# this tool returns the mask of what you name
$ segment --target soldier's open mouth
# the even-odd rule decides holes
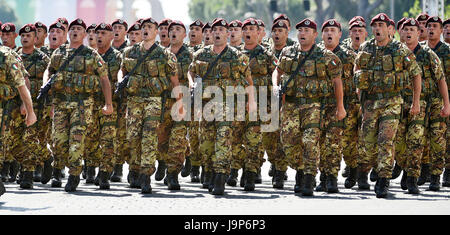
[[[208,37],[205,38],[207,42],[208,41],[211,39]]]
[[[221,38],[217,36],[218,37],[215,37],[216,40],[220,40]]]
[[[76,34],[72,35],[76,38],[78,35]]]
[[[355,38],[357,42],[358,41],[360,40],[360,37],[357,37]]]
[[[279,37],[275,37],[276,42],[277,41],[280,40]]]
[[[102,43],[102,40],[100,40],[96,41],[100,44]]]
[[[113,36],[118,37],[119,37],[119,34],[116,34]]]
[[[246,39],[249,40],[252,38],[250,36],[246,36]]]
[[[376,35],[377,36],[381,36],[381,34],[377,32]]]
[[[174,35],[173,34],[172,39],[176,39],[176,36]]]
[[[434,32],[430,32],[430,35],[433,36],[434,34]]]
[[[300,38],[300,40],[305,41],[303,40],[307,40],[304,38]]]
[[[28,42],[29,41],[24,41],[24,44],[27,44]]]
[[[411,39],[411,36],[407,36],[407,39]]]
[[[57,41],[57,38],[52,38],[53,41]]]
[[[142,35],[146,36],[150,35],[146,32]]]
[[[165,35],[161,35],[161,37],[165,39],[167,36]]]
[[[332,37],[328,37],[328,40],[331,41],[332,41]]]

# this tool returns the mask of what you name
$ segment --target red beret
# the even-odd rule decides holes
[[[141,26],[142,28],[146,22],[147,23],[148,23],[156,25],[157,28],[158,26],[158,22],[152,18],[150,17],[151,18],[147,18],[142,21]]]
[[[51,25],[50,24],[49,30],[51,30],[53,28],[57,28],[62,30],[65,31],[65,28],[63,24],[58,21],[56,22]]]
[[[398,21],[397,26],[397,30],[399,30],[403,28],[402,26],[404,22],[408,20],[408,18],[407,17],[403,17],[402,19]]]
[[[141,30],[141,24],[137,22],[131,26],[128,30],[127,33],[134,32],[132,31],[137,31]]]
[[[429,23],[441,23],[439,24],[443,25],[443,22],[441,18],[437,16],[432,16],[434,17],[431,17],[428,19],[426,23],[426,27],[427,27]]]
[[[16,31],[16,26],[12,23],[5,23],[4,25],[3,23],[1,30],[3,33],[14,32]]]
[[[162,26],[169,26],[172,21],[172,20],[167,18],[165,19],[164,19],[159,23],[158,28]]]
[[[37,22],[33,25],[37,28],[35,29],[41,28],[45,30],[47,33],[48,29],[47,26],[41,22]]]
[[[207,22],[202,28],[202,32],[203,32],[207,29],[210,28],[208,29],[212,28],[212,23],[211,22]]]
[[[63,17],[62,18],[58,18],[57,21],[58,22],[59,22],[64,25],[69,25],[69,23],[67,19]]]
[[[413,18],[411,18],[407,19],[402,25],[401,28],[403,28],[407,26],[414,26],[418,28],[420,27],[420,25],[418,21]]]
[[[237,20],[234,20],[230,22],[229,27],[237,27],[242,28],[243,24],[241,21]]]
[[[450,24],[450,19],[448,19],[443,22],[443,26],[448,25],[446,24]],[[1,21],[0,24],[1,26]]]
[[[279,20],[275,22],[272,27],[272,31],[276,28],[283,28],[288,29],[288,27],[283,21]]]
[[[127,29],[128,31],[128,26],[127,22],[121,19],[115,19],[117,20],[113,21],[111,25],[114,26],[115,24],[119,24],[124,26],[126,31]]]
[[[282,14],[280,15],[274,19],[273,23],[275,26],[276,22],[278,22],[280,20],[284,20],[288,21],[289,25],[291,24],[289,23],[291,23],[289,18],[286,14]]]
[[[87,27],[86,32],[87,32],[92,29],[95,31],[95,30],[97,26],[97,24],[93,23],[95,24],[91,24],[91,25]]]
[[[175,21],[171,21],[171,22],[168,27],[168,31],[170,31],[171,27],[178,25],[181,26],[186,30],[186,28],[184,24],[183,23],[183,22],[176,20]]]
[[[341,31],[342,27],[341,29],[341,25],[337,20],[333,19],[332,19],[325,21],[322,26],[322,33],[326,27],[336,27],[340,29]]]
[[[112,33],[113,29],[112,26],[110,24],[102,23],[98,25],[95,28],[95,32],[99,31],[100,30],[111,31]]]
[[[257,20],[253,18],[249,18],[247,19],[243,22],[242,27],[243,28],[248,25],[251,25],[258,26]]]
[[[296,29],[300,29],[298,28],[303,27],[311,28],[317,30],[317,23],[314,21],[308,18],[305,19],[301,21],[296,25]]]
[[[263,20],[258,19],[257,21],[256,19],[256,21],[258,25],[258,26],[263,27],[265,27],[265,24]]]
[[[211,28],[214,28],[216,26],[220,26],[228,28],[229,26],[226,20],[222,18],[219,18],[215,20],[211,26]]]
[[[431,17],[426,13],[422,13],[418,15],[416,19],[418,21],[426,21]]]
[[[362,21],[354,21],[350,26],[349,28],[350,30],[355,27],[366,28],[366,23]]]
[[[35,28],[34,24],[27,24],[23,26],[19,31],[19,35],[23,34],[24,33],[36,32],[36,26]]]
[[[372,19],[370,25],[372,26],[375,22],[380,21],[384,22],[389,26],[391,24],[390,19],[385,13],[380,13],[378,14],[374,17]]]
[[[71,27],[74,26],[80,26],[84,28],[85,29],[87,29],[87,27],[85,23],[82,19],[79,18],[70,23],[69,27],[69,31]]]
[[[143,24],[141,23],[145,20],[142,18],[138,20],[137,19],[136,23]]]
[[[201,20],[198,19],[191,24],[190,25],[189,27],[191,27],[195,26],[203,28],[204,24]]]
[[[389,21],[389,25],[393,26],[395,29],[395,25],[396,25],[394,20],[390,19]]]
[[[360,21],[366,23],[365,19],[363,18],[365,17],[360,16],[356,16],[354,17],[349,21],[349,25],[351,25],[355,22],[359,22]]]

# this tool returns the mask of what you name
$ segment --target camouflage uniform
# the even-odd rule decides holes
[[[324,49],[314,45],[312,53],[299,72],[287,87],[286,96],[281,115],[281,140],[284,151],[289,160],[290,166],[297,171],[303,170],[305,175],[316,175],[319,162],[320,150],[319,141],[321,137],[321,129],[324,123],[322,115],[324,110],[322,101],[327,98],[333,95],[333,85],[332,78],[340,77],[342,70],[342,65],[340,59],[330,51]],[[303,61],[308,52],[301,52],[297,46],[292,46],[283,49],[277,69],[286,74],[282,79],[282,86],[286,83],[288,78],[297,68],[299,61]]]
[[[170,85],[170,77],[177,75],[176,58],[169,50],[157,45],[156,49],[151,53],[131,76],[127,88],[127,106],[128,110],[127,131],[127,138],[130,150],[130,170],[146,175],[151,175],[155,172],[155,168],[154,164],[156,160],[158,149],[158,138],[156,132],[161,122],[162,110],[162,100],[161,96],[163,92],[168,90]],[[122,69],[125,74],[133,69],[140,57],[147,53],[142,42],[130,47],[126,48],[122,56]]]
[[[400,143],[396,145],[396,159],[400,166],[406,170],[408,176],[418,178],[420,175],[421,160],[425,142],[425,138],[432,140],[433,161],[443,169],[445,138],[445,123],[439,116],[443,103],[439,92],[438,83],[444,77],[438,56],[426,45],[418,45],[413,52],[416,56],[416,60],[422,72],[421,112],[417,115],[413,117],[402,118],[400,124],[397,138]],[[412,94],[410,85],[404,92],[405,103],[403,111],[406,115],[412,102]],[[427,135],[424,135],[426,129]]]
[[[32,150],[32,153],[37,160],[38,158],[38,164],[42,165],[44,161],[50,159],[51,153],[47,147],[48,142],[47,140],[51,137],[48,131],[51,127],[51,118],[50,116],[51,106],[47,105],[43,106],[43,110],[38,110],[39,108],[37,103],[34,103],[34,109],[37,113],[39,122],[38,124],[32,127],[27,130],[28,134],[32,135],[37,137],[38,141],[31,142],[28,148]],[[43,75],[50,61],[50,58],[38,49],[35,49],[32,54],[28,55],[23,53],[22,50],[18,52],[23,61],[23,63],[29,75],[29,79],[31,87],[30,92],[32,100],[36,100],[39,93],[39,91],[43,84]]]
[[[226,86],[234,86],[239,85],[244,86],[246,77],[250,76],[250,71],[248,65],[248,57],[244,55],[237,50],[231,47],[227,47],[227,50],[219,60],[208,77],[203,77],[206,73],[208,66],[219,56],[213,52],[213,46],[207,46],[194,53],[194,58],[188,70],[194,74],[202,77],[202,81],[203,89],[210,86],[217,86],[221,88],[224,95]],[[229,175],[232,156],[232,147],[233,130],[231,122],[221,121],[216,121],[209,122],[202,120],[200,124],[200,151],[205,169],[205,172],[214,172],[218,174],[222,174]],[[203,105],[207,104],[210,98],[203,96]]]
[[[93,95],[99,91],[100,85],[100,77],[104,77],[108,76],[107,67],[99,54],[93,49],[85,46],[76,57],[66,66],[62,72],[58,73],[51,89],[54,107],[54,119],[52,132],[54,147],[54,152],[55,160],[52,167],[59,170],[68,165],[70,175],[76,176],[80,175],[82,168],[81,162],[84,152],[86,132],[89,125],[92,120],[94,102]],[[56,73],[62,64],[77,50],[64,46],[60,46],[53,54],[48,68],[50,77]]]
[[[125,50],[129,45],[127,41],[124,42],[124,43],[117,48],[116,49],[113,45],[112,47],[117,50],[121,53],[124,53]]]
[[[327,175],[332,175],[337,178],[342,158],[343,152],[347,163],[352,168],[357,168],[357,146],[358,130],[357,121],[359,109],[356,93],[356,89],[353,78],[353,73],[354,63],[356,56],[354,52],[347,49],[342,46],[338,45],[333,52],[341,61],[343,66],[341,79],[342,78],[344,94],[344,103],[347,113],[346,119],[339,121],[336,120],[336,100],[333,96],[326,100],[325,105],[324,129],[321,136],[321,153],[320,166],[321,172]]]
[[[86,136],[85,156],[87,157],[86,162],[88,167],[100,167],[100,171],[111,173],[115,164],[117,148],[120,144],[116,136],[117,131],[116,129],[118,120],[117,113],[118,105],[116,96],[113,102],[113,114],[108,116],[103,115],[102,110],[104,103],[104,97],[103,92],[99,90],[99,92],[94,95],[94,101],[93,120],[89,122],[92,125],[88,127],[90,134]],[[104,55],[101,55],[103,60],[106,62],[107,66],[108,77],[110,82],[113,93],[115,90],[115,84],[117,84],[118,80],[117,76],[122,62],[121,53],[117,50],[111,47]],[[121,143],[125,145],[127,143]]]
[[[7,124],[9,117],[11,115],[11,105],[14,101],[14,100],[18,95],[17,87],[18,88],[25,85],[23,70],[24,70],[22,62],[17,54],[7,47],[3,46],[0,46],[0,93],[1,105],[0,109],[1,129],[1,137],[0,141],[2,150],[6,149],[6,145],[2,145],[11,139],[7,137],[11,132],[7,130],[11,126]],[[31,159],[24,159],[23,164],[25,171],[34,171],[34,167],[35,161],[29,157]],[[6,156],[1,153],[0,166],[3,167],[3,164],[6,160]],[[9,115],[5,115],[5,112],[9,112]],[[10,111],[5,111],[8,109]]]
[[[374,38],[372,40],[363,44],[357,57],[355,63],[355,75],[357,86],[361,91],[361,103],[363,111],[362,132],[364,155],[358,159],[358,163],[360,170],[364,173],[368,172],[372,167],[376,168],[380,178],[390,179],[392,175],[392,171],[394,158],[394,142],[398,127],[403,101],[400,91],[403,89],[405,83],[421,73],[414,56],[406,46],[395,40],[391,40],[387,46],[381,47],[376,46]]]
[[[44,53],[45,53],[50,59],[53,53],[56,49],[52,49],[51,50],[50,45],[44,45],[46,46],[41,46],[43,47],[39,48],[40,51]]]

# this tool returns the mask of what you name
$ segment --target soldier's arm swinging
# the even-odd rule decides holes
[[[24,76],[25,83],[26,87],[28,90],[29,92],[31,89],[31,84],[29,80],[28,76]],[[26,115],[27,113],[27,111],[25,103],[23,102],[20,108],[21,113],[22,115]]]
[[[283,74],[282,70],[281,72],[278,68],[276,69],[275,69],[272,75],[272,83],[274,91],[280,90],[278,88],[280,79]]]
[[[102,76],[101,78],[100,76],[100,81],[105,100],[105,106],[102,111],[104,115],[111,115],[113,112],[112,100],[112,96],[111,85],[107,76]]]
[[[446,79],[440,79],[438,83],[439,90],[441,95],[443,99],[444,105],[441,111],[441,117],[446,117],[450,116],[450,104],[448,90],[448,86],[445,80]]]
[[[418,75],[414,77],[413,84],[413,102],[412,106],[410,110],[410,114],[414,116],[420,113],[420,99],[422,87],[422,80],[420,75]]]
[[[249,112],[255,112],[257,108],[256,105],[254,90],[255,89],[249,89]],[[246,80],[249,85],[247,86],[252,87],[254,86],[253,80],[250,74],[246,76]]]
[[[333,79],[334,86],[335,96],[337,103],[337,118],[339,121],[344,119],[347,115],[344,105],[343,98],[344,98],[343,85],[341,77],[337,77]]]
[[[20,95],[20,97],[22,101],[26,111],[26,125],[28,126],[32,126],[37,120],[37,118],[34,112],[33,107],[32,99],[29,91],[27,87],[25,86],[21,86],[17,88]]]

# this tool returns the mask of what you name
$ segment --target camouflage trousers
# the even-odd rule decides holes
[[[338,177],[339,172],[342,159],[342,135],[344,127],[344,121],[338,121],[336,117],[336,113],[337,109],[335,104],[325,106],[323,114],[323,127],[320,140],[320,162],[319,167],[320,171],[326,175],[332,175]]]
[[[116,160],[115,154],[119,143],[116,137],[117,129],[117,104],[113,101],[113,107],[114,111],[112,115],[106,116],[102,114],[102,106],[96,104],[92,116],[93,120],[89,122],[88,130],[90,131],[90,134],[86,136],[85,157],[86,155],[87,166],[99,167],[100,171],[112,173]]]
[[[314,103],[303,105],[299,105],[295,103],[286,102],[283,106],[281,114],[281,142],[283,146],[283,149],[288,159],[290,166],[295,170],[303,170],[305,174],[316,175],[319,163],[320,149],[319,141],[321,134],[320,126],[321,120],[321,107],[320,103]]]
[[[130,150],[131,159],[130,160],[130,170],[139,171],[143,174],[149,175],[153,175],[156,169],[155,167],[155,163],[158,153],[158,138],[157,131],[159,127],[161,118],[161,106],[162,104],[161,97],[147,97],[145,98],[134,96],[128,97],[127,108],[128,106],[127,123],[127,138]]]
[[[285,172],[288,168],[289,163],[283,151],[283,150],[280,136],[282,131],[278,130],[274,132],[263,132],[262,135],[262,145],[268,156],[268,161],[272,163],[274,165],[275,169],[276,170]]]
[[[245,172],[246,171],[257,173],[259,169],[264,162],[264,150],[262,147],[262,136],[260,124],[259,122],[254,122],[247,121],[243,122],[235,122],[235,128],[233,131],[233,141],[232,148],[233,154],[231,166],[232,169],[238,169],[245,168]]]
[[[427,124],[428,124],[424,135],[426,139],[425,143],[429,142],[429,153],[431,166],[430,170],[432,175],[441,175],[445,167],[445,163],[446,143],[447,145],[445,134],[446,136],[447,127],[446,120],[439,115],[443,106],[443,101],[440,99],[433,99],[432,104],[431,102],[430,112],[427,117],[428,120]]]
[[[200,126],[198,121],[194,121],[194,119],[190,119],[193,120],[188,125],[188,131],[189,141],[188,146],[189,156],[191,156],[191,162],[192,166],[198,167],[202,165],[200,150],[200,146],[199,142],[200,138],[199,133],[199,128]]]
[[[356,102],[352,102],[347,104],[346,110],[347,112],[347,116],[344,120],[344,126],[341,143],[342,147],[342,152],[344,160],[347,166],[351,168],[357,168],[358,164],[358,160],[360,153],[361,145],[358,140],[359,136],[360,118],[361,118],[360,105]]]
[[[122,102],[121,103],[118,108],[118,124],[117,131],[116,135],[117,135],[116,153],[115,158],[116,164],[122,165],[126,162],[128,162],[129,164],[130,158],[130,152],[129,145],[127,139],[127,127],[126,129],[127,121],[127,103],[126,98],[118,102]]]
[[[447,143],[446,147],[445,162],[445,169],[446,169],[450,170],[450,127],[450,118],[446,118],[447,129],[446,132],[446,139]]]
[[[363,106],[362,133],[364,156],[360,157],[358,163],[362,172],[369,172],[374,165],[379,175],[380,178],[391,178],[394,161],[395,148],[394,143],[398,127],[403,101],[403,99],[399,96],[378,100],[367,100]]]
[[[44,162],[51,158],[52,154],[51,150],[53,145],[52,142],[52,117],[50,116],[52,107],[49,105],[45,106],[44,105],[44,110],[42,111],[42,115],[39,120],[38,130],[39,148],[37,151],[39,152],[38,165],[39,165],[43,166]],[[39,115],[38,107],[33,108],[35,109],[36,115]]]
[[[26,127],[25,120],[25,116],[20,114],[20,107],[21,103],[20,99],[16,98],[15,100],[11,100],[11,108],[10,117],[4,117],[10,120],[6,123],[7,127],[7,132],[5,142],[5,151],[7,160],[16,160],[21,166],[21,171],[34,171],[39,157],[39,152],[34,150],[36,150],[39,148],[39,140],[37,135],[37,131],[36,124],[31,127]]]
[[[403,106],[403,116],[400,120],[399,124],[396,138],[395,143],[395,159],[398,165],[407,172],[409,176],[419,177],[420,173],[420,167],[424,146],[425,119],[426,101],[422,100],[420,101],[421,109],[419,114],[415,116],[409,115],[411,104],[410,102],[406,102]]]
[[[65,166],[69,167],[69,174],[76,176],[80,175],[82,170],[82,158],[84,154],[85,142],[87,127],[91,124],[93,112],[94,102],[93,98],[87,98],[80,101],[67,101],[63,99],[54,99],[54,118],[52,132],[54,147],[54,158],[53,167],[57,169],[64,169]]]

